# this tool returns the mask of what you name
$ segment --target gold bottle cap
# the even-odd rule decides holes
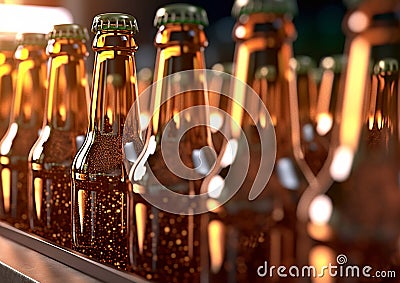
[[[259,79],[267,79],[267,81],[273,81],[276,79],[277,73],[276,67],[273,65],[265,65],[267,66],[262,66],[257,69],[255,75],[256,78]]]
[[[346,56],[342,54],[338,54],[338,55],[327,56],[321,59],[320,63],[320,67],[324,70],[331,70],[335,73],[339,73],[342,72],[343,68],[347,63],[347,58]]]
[[[20,45],[33,45],[46,46],[47,44],[47,38],[46,34],[38,33],[21,33],[17,35],[17,44]]]
[[[77,24],[59,24],[61,25],[56,25],[54,26],[52,31],[48,34],[48,39],[65,38],[75,39],[82,40],[88,40],[89,38],[87,28],[81,26]]]
[[[217,63],[212,66],[212,70],[223,72],[230,74],[233,74],[233,62],[226,62],[222,63]]]
[[[381,60],[380,60],[375,64],[374,69],[374,74],[377,75],[390,75],[394,73],[399,71],[399,63],[397,59],[393,58],[385,58]]]
[[[16,34],[14,33],[0,32],[0,51],[13,51],[16,49],[17,45],[17,43]]]
[[[180,24],[197,24],[203,26],[208,26],[208,19],[206,11],[202,8],[197,6],[192,5],[183,3],[173,4],[167,5],[157,10],[156,15],[154,21],[154,26],[158,28],[159,26],[164,25],[169,23]]]
[[[105,14],[100,14],[94,17],[91,29],[92,33],[96,33],[99,31],[127,31],[131,32],[135,34],[139,31],[138,26],[136,20],[132,15],[121,13],[103,13]]]
[[[312,69],[316,67],[316,63],[315,62],[311,57],[307,56],[297,56],[291,60],[290,63],[293,69],[299,74],[307,74]]]
[[[286,14],[291,16],[295,16],[298,12],[298,8],[296,0],[236,0],[233,6],[232,11],[232,16],[237,17],[237,18],[244,14],[263,13],[267,13]]]

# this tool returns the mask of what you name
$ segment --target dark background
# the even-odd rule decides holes
[[[235,20],[231,15],[231,9],[235,0],[191,0],[173,1],[163,0],[159,1],[153,0],[94,0],[90,1],[74,0],[68,0],[66,6],[72,13],[76,22],[90,28],[93,17],[99,13],[110,12],[118,12],[129,13],[136,17],[139,28],[139,32],[136,37],[139,49],[136,55],[137,70],[146,67],[154,68],[155,51],[153,40],[156,30],[153,26],[153,21],[156,10],[166,4],[182,2],[189,3],[203,7],[207,12],[210,24],[205,30],[209,41],[209,45],[205,52],[207,68],[218,62],[233,61],[234,43],[231,36]],[[294,20],[298,35],[294,45],[294,55],[310,55],[318,64],[321,57],[342,53],[344,44],[344,35],[342,31],[342,19],[347,9],[341,0],[297,0],[299,11]],[[92,51],[88,61],[88,67],[92,69],[93,61],[93,53]]]

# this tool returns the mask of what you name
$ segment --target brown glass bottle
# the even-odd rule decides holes
[[[8,128],[9,122],[14,83],[16,70],[15,71],[14,53],[17,46],[16,34],[12,33],[0,33],[0,99],[1,103],[0,116],[0,136],[3,136]]]
[[[0,143],[1,184],[0,195],[0,218],[21,229],[28,229],[28,194],[27,183],[28,157],[29,151],[37,139],[42,125],[46,93],[47,57],[45,49],[47,43],[46,35],[33,33],[20,34],[19,44],[14,55],[16,62],[17,71],[12,104],[9,127],[6,133],[3,137]]]
[[[128,111],[137,97],[136,70],[134,56],[137,47],[134,37],[138,30],[135,18],[127,14],[111,13],[97,15],[93,21],[92,30],[95,34],[92,47],[95,52],[95,60],[93,73],[90,117],[88,130],[83,144],[75,156],[72,165],[72,225],[73,245],[74,249],[105,264],[124,270],[128,267],[129,219],[130,196],[131,184],[126,175],[122,158],[122,142],[123,128]]]
[[[355,151],[344,145],[338,145],[332,149],[333,153],[329,161],[329,167],[327,172],[321,172],[319,178],[322,185],[321,193],[315,196],[308,207],[308,214],[309,220],[307,228],[308,235],[313,239],[313,245],[309,253],[309,260],[311,264],[319,263],[324,265],[333,264],[347,266],[338,261],[337,255],[343,255],[347,265],[357,266],[361,269],[365,266],[371,266],[369,274],[373,275],[375,271],[388,271],[398,264],[399,250],[397,242],[400,235],[400,226],[398,222],[400,214],[399,206],[400,198],[398,179],[400,167],[399,160],[400,148],[398,128],[399,72],[399,65],[397,60],[392,58],[386,58],[381,60],[375,65],[372,83],[371,99],[367,102],[365,111],[360,118],[361,122],[360,139]],[[347,112],[342,112],[342,120],[341,129],[346,128],[352,115]],[[353,282],[348,278],[341,276],[328,282]],[[363,275],[356,282],[369,282],[370,278]],[[366,102],[367,94],[361,103]]]
[[[246,109],[261,107],[259,103],[264,103],[269,111],[276,136],[276,162],[269,182],[256,199],[249,201],[249,194],[259,168],[262,144],[256,125],[244,111],[238,120],[248,141],[250,157],[250,165],[245,179],[239,191],[226,203],[211,214],[208,229],[209,235],[211,268],[210,273],[210,282],[272,282],[298,282],[298,278],[280,278],[267,272],[263,275],[265,263],[276,266],[289,266],[296,263],[297,250],[296,235],[296,211],[297,201],[308,183],[298,163],[301,156],[300,146],[296,87],[294,74],[289,62],[292,57],[292,43],[296,36],[296,32],[292,19],[297,8],[296,1],[255,1],[237,1],[234,6],[233,13],[237,20],[233,30],[233,37],[236,43],[233,74],[238,79],[247,83],[257,91],[261,101],[249,101],[236,89],[232,89],[237,100],[242,102]],[[229,188],[230,179],[224,181]],[[263,123],[260,119],[257,123]]]
[[[28,186],[29,200],[29,211],[30,227],[34,233],[62,246],[71,247],[71,168],[72,160],[84,139],[88,123],[88,106],[90,101],[88,84],[86,76],[86,58],[88,54],[86,44],[88,37],[86,28],[73,24],[55,25],[48,37],[47,53],[49,57],[48,88],[47,94],[45,112],[41,134],[31,149],[29,156]]]
[[[191,107],[208,105],[208,97],[203,90],[186,91],[184,86],[192,83],[196,78],[185,71],[205,68],[204,49],[208,43],[203,29],[207,22],[207,16],[202,8],[186,4],[172,4],[160,8],[157,12],[154,23],[158,30],[154,40],[157,48],[154,82],[160,81],[166,76],[179,73],[179,82],[174,79],[163,81],[156,86],[152,99],[154,109],[160,109],[154,114],[147,132],[146,145],[149,139],[154,139],[154,153],[148,156],[146,174],[137,181],[137,190],[134,194],[134,210],[135,214],[133,234],[132,259],[133,271],[147,279],[159,282],[200,282],[202,270],[207,272],[207,266],[202,263],[207,259],[204,253],[205,241],[202,220],[205,215],[193,215],[188,207],[183,209],[181,214],[164,211],[146,201],[145,197],[163,198],[166,203],[173,203],[174,199],[168,197],[163,191],[163,187],[173,192],[183,195],[199,195],[204,178],[201,173],[196,173],[193,154],[206,146],[212,147],[209,128],[200,124],[208,119],[203,107],[195,113],[191,112],[188,116],[180,114]],[[198,177],[190,180],[176,174],[167,167],[167,162],[180,161]],[[178,147],[177,157],[174,154],[174,146]],[[187,127],[194,124],[193,128]]]
[[[301,138],[301,148],[306,162],[314,174],[315,176],[323,166],[328,154],[329,148],[329,144],[327,140],[319,135],[316,131],[317,98],[318,91],[317,86],[317,82],[313,79],[311,71],[315,67],[315,63],[309,56],[296,56],[291,62],[297,75],[297,86],[299,114],[299,119]]]
[[[338,54],[339,55],[328,56],[321,59],[320,66],[322,70],[322,74],[318,97],[317,109],[315,119],[316,117],[316,131],[319,136],[324,137],[327,142],[330,143],[331,139],[333,125],[338,121],[340,121],[340,114],[336,114],[336,108],[338,104],[340,85],[343,78],[343,72],[346,67],[346,55]]]

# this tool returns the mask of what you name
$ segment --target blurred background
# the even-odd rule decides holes
[[[231,15],[231,9],[235,0],[183,0],[179,1],[163,0],[93,0],[89,1],[75,0],[2,0],[3,5],[23,4],[27,5],[59,7],[63,8],[65,12],[69,14],[69,19],[90,29],[92,20],[95,15],[106,12],[122,12],[131,14],[136,17],[139,27],[139,32],[136,37],[139,48],[136,57],[137,69],[148,67],[153,68],[155,57],[155,49],[153,45],[153,41],[156,30],[153,26],[153,20],[157,9],[166,4],[182,2],[190,3],[205,8],[208,14],[210,24],[206,29],[206,33],[209,40],[209,45],[205,51],[207,68],[218,62],[227,62],[233,60],[234,44],[231,34],[235,20]],[[344,40],[344,35],[342,31],[342,21],[346,8],[341,0],[298,0],[299,13],[293,18],[299,35],[294,43],[294,55],[309,55],[318,63],[322,57],[343,52]],[[40,12],[34,10],[35,21],[51,21],[49,17],[42,16]],[[88,70],[91,71],[93,63],[93,51],[88,60]],[[25,17],[23,22],[27,25],[33,26]],[[61,21],[62,17],[58,16],[52,21]],[[0,7],[0,13],[6,10]],[[14,26],[10,21],[9,26]]]

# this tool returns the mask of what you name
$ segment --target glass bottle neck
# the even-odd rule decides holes
[[[361,137],[367,139],[366,147],[365,150],[372,153],[374,152],[378,152],[385,155],[389,154],[393,156],[398,156],[393,151],[395,148],[398,152],[399,130],[399,118],[398,81],[399,79],[397,71],[389,75],[377,75],[372,78],[371,94],[369,98],[369,102],[366,122],[363,128]]]
[[[169,24],[160,27],[155,37],[155,44],[157,51],[154,82],[155,81],[176,72],[194,69],[205,69],[205,64],[204,49],[208,44],[204,31],[202,30],[200,26],[192,24]]]
[[[204,80],[200,78],[199,73],[183,72],[198,69],[205,69],[204,47],[208,44],[204,31],[200,26],[192,24],[168,24],[159,28],[155,38],[155,44],[157,48],[154,83],[171,74],[181,73],[170,80],[164,80],[161,88],[156,88],[153,107],[161,109],[154,114],[152,131],[156,135],[169,121],[174,120],[178,128],[185,123],[204,125],[207,123],[207,114],[204,108],[197,112],[197,115],[190,110],[186,114],[187,117],[177,117],[176,114],[181,113],[192,106],[208,105],[208,98],[205,91],[201,90],[204,85]],[[210,134],[205,127],[198,127],[199,132],[204,130],[203,134],[198,134],[206,139],[208,144],[210,141]],[[184,91],[188,89],[200,89],[195,91]]]
[[[16,67],[17,70],[14,91],[12,112],[10,122],[11,124],[16,123],[20,125],[25,125],[29,127],[41,127],[43,119],[43,111],[45,103],[45,97],[47,73],[47,57],[45,53],[45,49],[39,46],[26,47],[21,46],[15,51]]]
[[[89,105],[88,84],[86,74],[85,59],[87,55],[87,50],[85,45],[82,41],[70,39],[55,39],[53,43],[48,45],[48,51],[50,55],[48,78],[48,89],[45,119],[44,123],[60,130],[73,130],[82,134],[86,131],[88,123],[88,109],[84,106]]]
[[[14,50],[4,50],[0,52],[0,91],[1,93],[0,98],[2,102],[2,106],[0,110],[0,125],[7,127],[11,106],[11,101],[15,76],[15,65],[13,60]]]
[[[310,123],[314,124],[316,119],[315,118],[317,103],[317,86],[308,73],[302,73],[297,76],[298,101],[299,103],[299,112],[300,124],[301,126]]]
[[[122,135],[123,128],[126,117],[137,95],[136,86],[136,71],[134,56],[137,46],[131,33],[117,32],[97,33],[93,42],[93,49],[95,52],[95,60],[93,73],[92,92],[92,100],[90,116],[89,131],[96,131],[102,134]]]
[[[284,129],[282,134],[287,137],[291,127],[290,114],[294,114],[290,108],[289,93],[295,91],[295,83],[294,72],[290,73],[291,69],[289,63],[290,60],[293,56],[292,42],[296,36],[296,31],[292,22],[283,16],[279,15],[264,13],[256,13],[248,16],[239,18],[233,30],[233,36],[236,42],[235,59],[234,57],[235,67],[234,74],[238,79],[247,83],[251,86],[259,89],[258,94],[268,108],[273,122],[275,126],[278,121],[280,126],[276,128],[277,139],[281,136],[279,133],[280,129]],[[265,78],[265,84],[261,84],[255,78],[256,70],[263,66],[273,66],[276,71],[276,77],[273,81],[269,81]],[[254,102],[247,101],[243,94],[234,90],[235,100],[248,107],[253,107]],[[238,124],[245,125],[249,122],[242,118],[242,117],[238,117]],[[292,96],[298,94],[292,93]]]

